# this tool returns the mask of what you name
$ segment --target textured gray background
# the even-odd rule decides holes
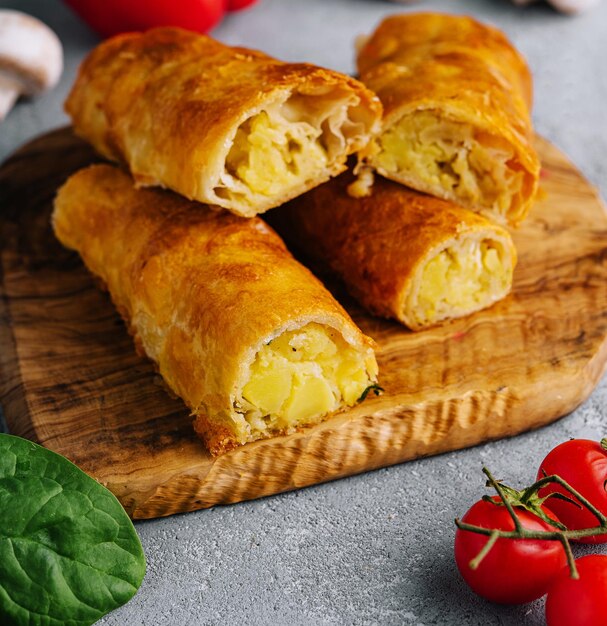
[[[148,558],[148,571],[140,591],[130,603],[98,622],[107,626],[229,624],[369,624],[538,625],[543,623],[543,602],[521,607],[498,607],[479,600],[460,581],[452,557],[453,518],[462,514],[483,492],[480,467],[487,463],[496,474],[516,485],[532,481],[540,458],[554,445],[570,437],[598,438],[607,432],[607,385],[604,380],[586,403],[573,414],[547,428],[512,439],[410,463],[271,498],[136,524]],[[526,55],[534,72],[536,89],[535,125],[538,131],[562,148],[604,195],[607,191],[607,1],[590,13],[574,18],[560,16],[546,7],[516,8],[506,0],[433,0],[415,3],[412,7],[472,14],[502,27]],[[356,35],[369,32],[383,15],[404,8],[381,0],[262,0],[254,9],[228,17],[213,34],[225,42],[257,47],[286,60],[306,60],[347,72],[353,72],[352,43]],[[99,40],[56,0],[0,1],[0,8],[18,8],[44,19],[61,36],[66,52],[66,69],[59,88],[35,101],[20,103],[0,127],[0,160],[30,137],[67,122],[61,106],[82,56]]]

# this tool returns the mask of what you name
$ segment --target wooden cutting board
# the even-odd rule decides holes
[[[520,257],[513,294],[490,310],[415,335],[395,323],[370,317],[337,292],[362,329],[377,340],[381,383],[386,392],[320,425],[289,436],[251,444],[213,460],[193,434],[190,417],[180,401],[169,396],[149,363],[136,355],[131,340],[106,295],[98,290],[76,255],[57,244],[48,220],[55,191],[70,173],[96,159],[88,147],[66,129],[56,130],[26,145],[0,167],[0,400],[11,432],[37,441],[66,456],[114,492],[133,518],[149,518],[260,497],[514,434],[544,425],[571,411],[587,398],[603,373],[607,359],[607,218],[597,194],[561,153],[544,140],[537,140],[544,166],[541,197],[525,224],[514,234]]]

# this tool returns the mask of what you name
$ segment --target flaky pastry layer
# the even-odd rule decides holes
[[[505,229],[480,215],[453,203],[417,192],[378,176],[375,181],[372,195],[354,199],[347,190],[355,179],[352,174],[346,173],[266,215],[268,220],[286,240],[327,266],[342,278],[348,289],[371,313],[396,319],[415,331],[445,320],[461,317],[490,306],[507,295],[511,289],[516,253],[511,237]]]
[[[65,106],[77,132],[107,158],[127,164],[139,186],[160,186],[173,189],[188,198],[223,207],[239,215],[252,216],[279,205],[345,170],[346,156],[363,148],[379,127],[382,106],[376,96],[356,80],[336,72],[306,64],[284,63],[255,50],[226,46],[206,36],[175,28],[158,28],[142,33],[123,34],[103,42],[85,59]]]
[[[168,191],[137,190],[128,175],[109,165],[95,165],[77,173],[58,191],[52,220],[57,239],[80,254],[89,270],[102,279],[140,348],[153,361],[169,387],[182,398],[196,417],[194,426],[213,455],[220,454],[236,446],[321,421],[337,409],[355,404],[378,376],[372,341],[363,335],[335,299],[309,271],[294,260],[277,234],[258,218],[245,219],[189,201]]]
[[[526,216],[536,194],[540,168],[539,160],[533,146],[533,132],[530,114],[532,99],[531,75],[524,59],[501,32],[467,17],[425,13],[390,16],[384,20],[358,52],[358,66],[361,80],[377,93],[384,106],[383,131],[368,147],[364,161],[383,175],[421,191],[456,202],[499,221],[517,224]]]

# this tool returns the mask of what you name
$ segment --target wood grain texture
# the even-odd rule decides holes
[[[136,355],[131,340],[105,293],[99,291],[76,255],[62,248],[50,230],[49,215],[55,190],[73,170],[96,160],[90,149],[65,128],[30,142],[0,167],[0,398],[11,432],[37,441],[71,459],[115,493],[133,518],[150,518],[269,495],[424,456],[465,447],[544,425],[567,413],[586,399],[603,373],[607,357],[607,218],[597,194],[560,152],[543,140],[537,140],[544,167],[542,197],[514,237],[520,254],[513,294],[487,311],[422,332],[412,333],[395,323],[367,316],[338,290],[338,294],[363,330],[379,343],[378,360],[385,393],[317,426],[289,436],[250,444],[213,460],[193,433],[190,417],[180,401],[169,396],[149,363]]]

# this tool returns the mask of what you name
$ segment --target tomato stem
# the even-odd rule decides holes
[[[576,566],[574,557],[572,552],[570,543],[567,537],[562,533],[560,540],[562,544],[566,554],[568,566],[570,571],[570,578],[575,579],[579,579],[579,573]]]
[[[600,444],[603,449],[607,451],[607,438],[603,438],[602,440],[601,438]]]
[[[569,539],[578,539],[598,535],[607,534],[607,528],[601,527],[596,527],[579,530],[571,530],[563,531],[559,530],[551,531],[533,531],[523,528],[522,533],[516,530],[506,531],[487,528],[468,524],[456,518],[455,522],[458,528],[469,531],[490,536],[494,532],[500,534],[498,538],[517,539],[532,539],[559,540],[562,535]]]
[[[607,517],[603,514],[582,495],[558,475],[545,476],[526,489],[518,491],[496,480],[487,468],[483,467],[483,473],[488,477],[487,486],[492,486],[497,492],[502,502],[490,501],[497,505],[503,504],[507,509],[514,523],[514,530],[508,531],[481,527],[462,522],[456,518],[455,523],[458,529],[488,536],[488,540],[476,556],[468,563],[471,569],[477,569],[481,562],[494,546],[498,539],[552,540],[561,542],[565,551],[571,578],[578,580],[579,576],[570,544],[570,539],[579,539],[599,535],[607,534]],[[597,519],[599,523],[597,527],[575,530],[567,530],[566,527],[547,516],[541,509],[541,504],[546,498],[538,497],[538,491],[549,483],[556,483],[571,494],[581,505],[589,510]],[[516,506],[524,508],[541,519],[555,527],[555,531],[535,531],[524,528],[514,510]],[[607,438],[600,443],[607,445]]]
[[[488,540],[480,551],[475,558],[470,561],[469,565],[472,570],[477,569],[480,564],[485,557],[490,551],[500,536],[498,532],[494,531],[489,536]]]
[[[518,517],[515,513],[513,509],[512,505],[509,500],[506,496],[503,488],[499,481],[495,480],[488,468],[484,467],[483,466],[482,471],[486,475],[491,486],[495,488],[503,503],[506,507],[515,525],[516,531],[522,532],[523,528],[521,523]]]
[[[600,527],[604,527],[607,531],[607,517],[601,513],[598,509],[576,490],[558,475],[549,475],[539,480],[526,490],[536,492],[549,483],[557,483],[570,493],[585,507],[598,519]]]

